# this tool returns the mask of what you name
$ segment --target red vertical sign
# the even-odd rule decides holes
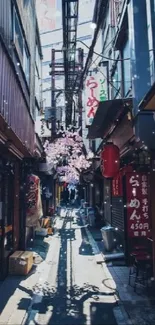
[[[127,221],[128,233],[128,237],[149,237],[150,235],[150,225],[149,204],[148,182],[148,175],[145,173],[130,173],[126,174],[126,182],[127,204]]]
[[[122,189],[122,175],[121,177],[120,172],[112,181],[112,196],[115,197],[119,197],[123,196]]]

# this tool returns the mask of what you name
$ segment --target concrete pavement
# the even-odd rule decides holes
[[[88,236],[92,246],[94,248],[96,263],[102,263],[103,271],[106,272],[107,276],[112,283],[115,284],[115,291],[118,303],[120,307],[128,316],[133,325],[155,325],[155,297],[154,290],[152,289],[148,291],[141,287],[137,287],[137,291],[135,293],[133,287],[128,284],[129,278],[129,268],[122,263],[116,261],[112,263],[105,262],[105,251],[103,242],[101,242],[102,238],[100,230],[95,228],[91,228],[87,227]],[[82,221],[85,223],[85,220]]]
[[[32,299],[30,308],[23,323],[27,325],[38,324],[51,324],[55,325],[61,324],[65,325],[84,324],[105,325],[126,324],[126,320],[123,315],[120,308],[117,304],[114,290],[107,286],[109,279],[105,285],[103,282],[108,276],[104,273],[101,265],[97,266],[92,247],[87,234],[86,229],[76,215],[76,210],[68,210],[67,215],[57,220],[57,230],[45,262],[52,265],[49,269],[45,271],[40,282],[35,289],[35,293]]]
[[[10,291],[10,297],[7,303],[0,305],[1,311],[0,320],[0,324],[5,324],[16,325],[20,324],[27,325],[56,325],[60,324],[67,325],[102,325],[119,325],[132,324],[129,318],[117,295],[116,284],[106,265],[97,264],[95,256],[98,255],[97,247],[89,231],[78,216],[77,210],[64,210],[64,214],[57,218],[55,227],[56,227],[55,234],[47,239],[49,247],[45,260],[36,268],[35,272],[25,279],[18,277],[12,277],[7,279],[1,287],[5,292]],[[8,293],[6,298],[9,298]]]

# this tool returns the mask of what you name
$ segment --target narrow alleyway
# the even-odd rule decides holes
[[[65,325],[72,324],[111,325],[117,324],[116,319],[118,314],[118,307],[114,295],[114,291],[109,289],[106,283],[106,276],[101,265],[97,265],[94,257],[92,248],[81,220],[77,216],[75,210],[68,209],[64,212],[64,216],[57,219],[57,230],[55,236],[53,237],[52,244],[48,253],[46,261],[48,267],[39,279],[39,283],[35,286],[35,290],[29,310],[28,314],[23,323],[27,325],[38,324],[61,324]],[[104,279],[104,286],[102,282]]]
[[[37,258],[33,268],[28,276],[9,276],[4,282],[0,284],[0,325],[56,325],[60,324],[65,325],[124,325],[138,324],[151,325],[155,324],[154,302],[151,303],[145,295],[135,293],[132,287],[128,286],[128,267],[121,268],[108,266],[106,263],[98,264],[100,257],[100,252],[88,228],[84,224],[77,209],[63,209],[61,216],[56,217],[55,230],[55,234],[44,239],[37,237],[33,246],[33,251],[37,253]]]

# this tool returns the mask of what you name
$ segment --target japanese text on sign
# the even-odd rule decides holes
[[[90,121],[90,123],[91,123],[95,115],[96,111],[97,108],[99,103],[98,99],[97,99],[95,94],[95,90],[98,86],[98,84],[93,76],[91,76],[87,81],[86,85],[89,89],[89,94],[87,102],[87,106],[88,108],[87,112],[87,116]]]
[[[112,181],[112,196],[115,197],[121,196],[123,195],[122,192],[122,180],[120,175],[118,174]]]
[[[98,107],[100,102],[104,102],[104,101],[108,100],[108,85],[107,81],[108,75],[108,71],[107,64],[104,64],[106,65],[100,67],[100,69],[96,69],[91,72],[91,76],[88,76],[86,80],[85,87],[85,97],[86,117],[86,126],[90,126],[92,123],[96,113]]]
[[[128,233],[129,237],[145,237],[150,235],[150,225],[149,210],[148,189],[148,176],[145,174],[140,173],[138,174],[134,173],[130,173],[126,175],[127,195],[127,213],[128,229]]]

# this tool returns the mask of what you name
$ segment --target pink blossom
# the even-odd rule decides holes
[[[64,174],[67,183],[71,184],[75,184],[79,183],[80,176],[80,172],[89,168],[91,164],[91,162],[87,160],[84,154],[83,153],[83,143],[82,138],[79,134],[79,132],[74,132],[66,131],[63,135],[63,136],[64,137],[55,139],[51,144],[49,141],[46,141],[44,145],[44,149],[46,154],[47,162],[48,163],[53,165],[57,171],[58,174],[60,175]],[[59,167],[58,164],[62,163],[64,158],[67,159],[68,163],[66,166],[63,166]]]

